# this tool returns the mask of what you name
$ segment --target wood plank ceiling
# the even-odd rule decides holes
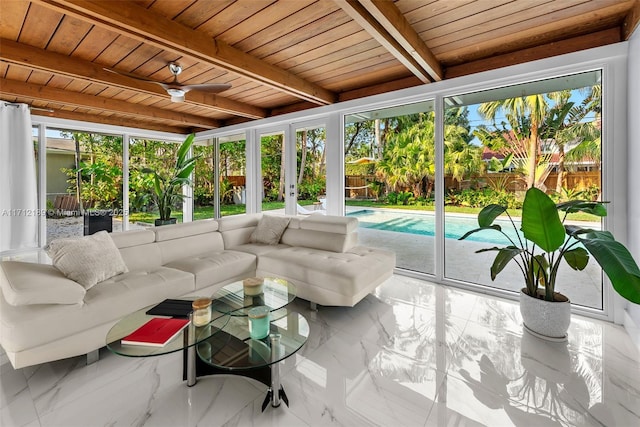
[[[0,100],[27,103],[57,117],[183,133],[222,126],[361,97],[627,40],[640,20],[640,0],[184,0],[90,1],[84,0],[0,0]],[[184,69],[177,80],[184,84],[227,83],[233,87],[218,94],[195,90],[187,92],[185,102],[173,102],[162,86],[108,71],[113,70],[165,83],[173,81],[167,65],[175,61]]]

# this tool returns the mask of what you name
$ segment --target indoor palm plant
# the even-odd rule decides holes
[[[513,260],[518,266],[523,275],[526,287],[522,289],[520,301],[524,324],[529,329],[539,334],[551,337],[564,337],[569,326],[570,306],[568,299],[556,291],[556,281],[562,259],[574,270],[584,270],[591,254],[608,276],[615,290],[627,300],[640,304],[640,269],[625,246],[618,242],[610,232],[586,229],[576,225],[564,225],[568,213],[583,212],[601,217],[607,215],[603,202],[596,202],[575,200],[556,205],[547,194],[536,188],[530,188],[526,193],[522,208],[521,233],[504,206],[494,204],[486,206],[478,215],[479,227],[466,233],[460,240],[480,231],[493,230],[501,233],[510,241],[507,246],[482,249],[475,252],[497,251],[497,253],[490,270],[492,281]],[[495,220],[502,214],[506,214],[516,233],[516,237],[510,237]],[[555,320],[549,319],[551,307],[555,302],[564,302],[563,313]],[[533,301],[543,301],[544,307],[530,309],[522,304],[538,304]],[[544,315],[542,319],[538,314],[539,310]]]
[[[177,151],[175,163],[167,172],[145,168],[141,171],[145,173],[153,174],[153,185],[151,189],[151,195],[159,211],[160,219],[155,221],[155,225],[162,225],[171,224],[176,222],[176,218],[171,218],[171,212],[174,205],[183,201],[185,196],[182,191],[183,185],[191,185],[191,175],[195,167],[198,156],[188,157],[191,148],[193,144],[195,135],[191,133],[180,146]]]

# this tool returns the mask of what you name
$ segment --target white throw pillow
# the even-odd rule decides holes
[[[57,268],[67,277],[81,284],[85,289],[89,289],[96,284],[114,276],[129,271],[118,249],[109,235],[106,231],[101,231],[92,235],[78,238],[65,238],[53,240],[48,247],[47,252],[53,261],[53,265]]]
[[[290,218],[270,215],[263,215],[254,231],[250,237],[250,242],[255,243],[261,243],[273,245],[278,244],[282,235],[289,224]]]

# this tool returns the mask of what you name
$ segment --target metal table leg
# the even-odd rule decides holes
[[[280,340],[281,334],[272,334],[268,337],[270,339],[272,363],[271,368],[271,385],[268,390],[262,406],[262,410],[263,412],[270,401],[272,407],[279,407],[282,399],[288,407],[289,405],[288,398],[281,384],[280,377]]]
[[[191,345],[187,347],[187,368],[186,366],[187,374],[187,386],[191,387],[195,385],[197,381],[196,376],[196,349],[195,345]],[[193,318],[193,311],[189,315],[189,324],[185,332],[185,340],[188,340],[187,344],[195,342],[195,327],[192,322]]]

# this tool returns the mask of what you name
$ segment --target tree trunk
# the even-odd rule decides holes
[[[537,124],[533,123],[531,125],[532,130],[529,141],[528,152],[528,163],[527,188],[533,188],[536,184],[536,178],[535,174],[536,172],[538,148],[537,133]]]
[[[558,167],[557,176],[556,189],[556,193],[561,194],[563,187],[565,175],[565,156],[564,147],[562,144],[558,144]]]
[[[306,165],[307,143],[307,132],[305,129],[302,133],[301,150],[301,157],[299,173],[297,182],[298,186],[301,184],[304,177],[304,173]]]
[[[75,158],[76,180],[76,196],[78,203],[79,208],[82,212],[83,208],[83,205],[81,197],[82,177],[80,169],[81,154],[80,151],[80,142],[78,136],[74,134],[73,138],[75,145]]]
[[[379,119],[375,119],[374,126],[374,141],[375,145],[377,148],[377,154],[374,154],[372,149],[372,157],[376,157],[380,160],[382,160],[382,149],[381,144],[380,125],[380,121]]]
[[[281,162],[280,169],[279,188],[277,200],[279,201],[283,201],[283,197],[285,189],[285,145],[282,135],[278,137],[281,143]]]

